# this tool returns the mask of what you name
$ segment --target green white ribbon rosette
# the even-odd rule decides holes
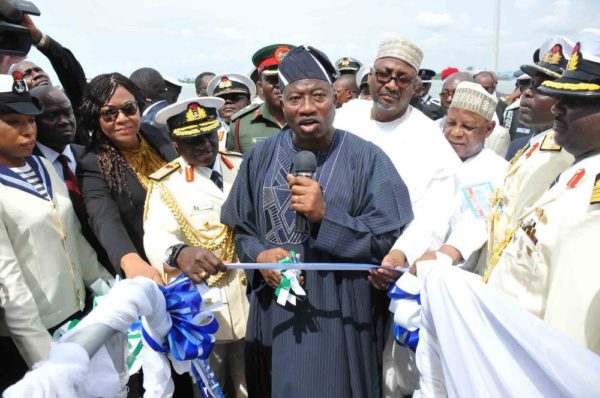
[[[298,269],[281,270],[282,278],[275,291],[275,294],[277,298],[277,303],[282,306],[285,306],[287,302],[295,307],[297,298],[300,299],[306,297],[306,291],[300,286],[299,277],[301,275],[302,271]],[[279,261],[280,264],[291,263],[296,264],[297,260],[297,256],[295,252],[290,250],[290,256]]]
[[[128,330],[127,337],[126,364],[130,375],[137,373],[140,369],[142,365],[141,357],[142,345],[141,321],[137,320]],[[102,302],[104,298],[113,287],[123,279],[117,275],[116,280],[108,283],[101,279],[97,279],[90,287],[93,293],[93,309]],[[61,337],[76,326],[81,320],[75,319],[64,323],[60,328],[56,330],[52,337],[54,341],[58,342]]]

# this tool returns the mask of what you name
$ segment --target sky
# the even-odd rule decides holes
[[[424,52],[423,67],[439,71],[450,65],[463,69],[470,66],[484,70],[492,66],[493,31],[496,0],[469,1],[465,0],[372,0],[368,2],[354,0],[242,1],[112,0],[33,0],[43,15],[34,18],[34,23],[43,31],[71,50],[82,65],[89,79],[101,73],[117,71],[127,75],[141,67],[151,67],[171,78],[193,78],[203,71],[222,73],[249,73],[252,68],[251,56],[260,47],[275,43],[306,44],[315,46],[326,53],[332,61],[344,56],[351,56],[365,63],[372,63],[379,42],[387,38],[405,36],[419,46]],[[534,50],[552,35],[560,34],[575,39],[577,32],[586,27],[600,27],[600,0],[501,0],[499,62],[498,71],[515,71],[520,65],[531,61]],[[48,71],[52,69],[48,60],[33,47],[28,57]]]

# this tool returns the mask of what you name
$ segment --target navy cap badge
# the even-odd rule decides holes
[[[206,112],[204,108],[198,104],[196,103],[191,103],[188,105],[188,109],[185,116],[186,116],[186,121],[190,121],[201,120],[206,118]]]
[[[227,76],[223,76],[220,81],[219,85],[218,86],[219,89],[223,89],[228,88],[232,86],[232,83]]]
[[[552,47],[550,51],[545,54],[542,61],[551,65],[559,65],[560,62],[562,58],[562,47],[560,44],[556,44],[556,45]]]
[[[12,72],[13,80],[14,80],[12,89],[14,93],[19,94],[21,94],[27,91],[27,87],[24,81],[24,76],[21,72],[17,71]]]

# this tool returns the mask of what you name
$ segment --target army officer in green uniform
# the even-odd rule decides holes
[[[232,116],[226,146],[227,150],[243,153],[248,151],[259,141],[267,138],[287,128],[281,105],[281,93],[278,87],[278,77],[277,72],[279,64],[284,57],[294,46],[284,44],[274,44],[258,50],[252,57],[252,61],[258,70],[259,78],[257,85],[264,96],[264,104],[251,104]]]

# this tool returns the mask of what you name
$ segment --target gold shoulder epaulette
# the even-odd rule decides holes
[[[177,161],[172,161],[159,169],[150,175],[149,177],[151,180],[160,181],[181,167],[180,163]]]
[[[595,178],[595,183],[593,187],[591,197],[590,204],[596,204],[600,203],[600,174],[597,174]]]
[[[561,151],[562,147],[555,142],[555,133],[556,132],[552,131],[545,136],[540,147],[540,151]]]

